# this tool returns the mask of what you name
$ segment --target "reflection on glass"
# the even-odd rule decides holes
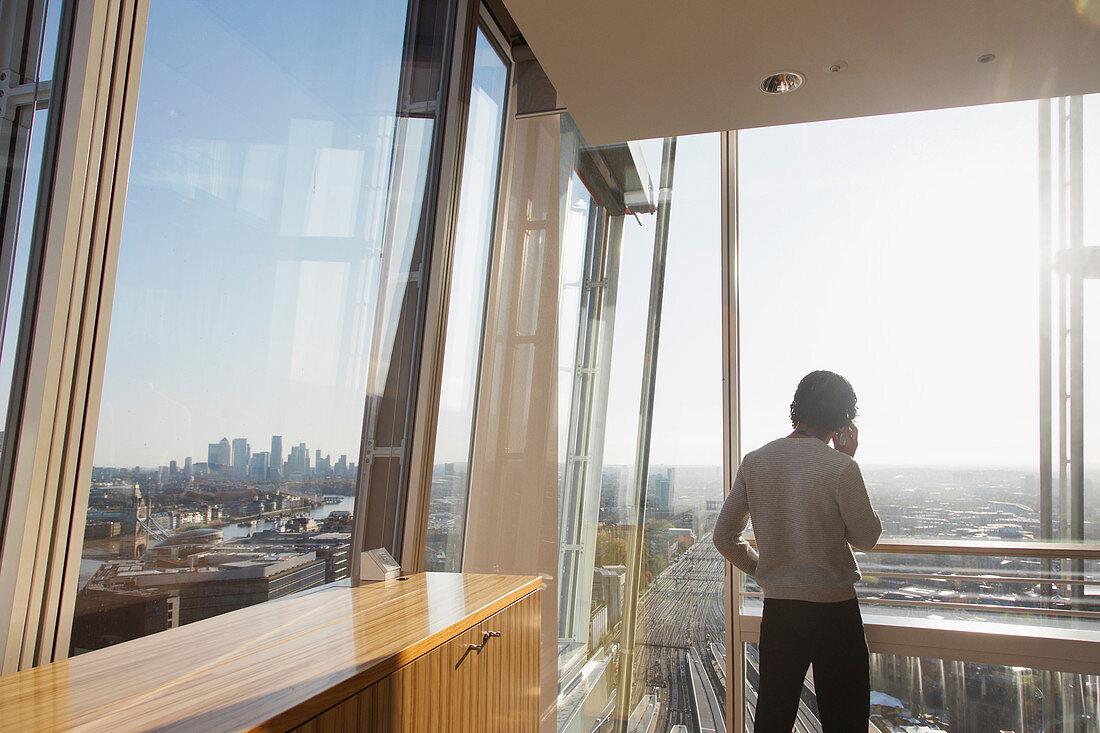
[[[583,150],[566,199],[560,307],[560,401],[559,680],[558,725],[559,731],[615,730],[619,695],[626,695],[626,713],[631,729],[667,730],[679,724],[696,731],[724,726],[723,563],[710,541],[710,531],[721,503],[720,205],[718,134],[679,138],[671,207],[654,409],[650,435],[638,436],[647,335],[655,320],[650,301],[657,230],[648,171],[661,171],[661,140]],[[637,571],[641,575],[632,649],[627,650],[627,584],[639,531],[642,550]],[[601,164],[621,181],[636,175],[645,190],[614,193],[594,172]],[[639,437],[650,443],[650,465],[639,492],[637,476]],[[631,680],[624,680],[626,653],[633,655]],[[615,166],[630,166],[630,175],[619,174]],[[638,211],[628,211],[622,201],[629,199]]]
[[[889,733],[901,733],[907,731],[965,733],[973,731],[1073,731],[1094,729],[1100,712],[1100,678],[1090,675],[1038,671],[1025,668],[873,653],[871,657],[871,725],[877,730]],[[759,660],[757,644],[745,644],[745,694],[746,730],[751,730],[759,678]],[[811,671],[806,680],[796,720],[796,730],[814,733],[822,730]]]
[[[724,730],[726,701],[725,650],[724,560],[713,545],[710,534],[724,495],[722,483],[721,280],[721,203],[719,135],[680,137],[677,143],[652,430],[650,461],[646,489],[643,595],[639,608],[635,670],[636,694],[651,693],[658,704],[658,731],[680,724],[691,730]]]
[[[424,570],[453,571],[460,570],[468,488],[468,465],[471,448],[488,271],[491,249],[508,67],[480,28],[476,42],[471,94],[450,287],[446,336]]]
[[[7,301],[4,307],[0,346],[0,414],[7,416],[10,400],[12,383],[30,256],[30,245],[35,216],[48,110],[36,110],[31,116],[31,127],[28,138],[26,162],[18,219],[15,224],[17,234],[14,240],[14,251],[5,254],[9,259],[6,280]],[[0,433],[0,453],[5,449],[5,441]]]
[[[72,638],[73,652],[102,647],[346,577],[371,333],[383,250],[409,222],[419,222],[427,156],[420,122],[396,119],[406,21],[404,6],[339,2],[312,13],[290,2],[205,3],[197,0],[156,0],[150,7],[133,149]]]
[[[607,212],[595,200],[576,171],[568,183],[560,253],[558,385],[559,523],[559,603],[558,612],[559,676],[585,661],[589,631],[592,555],[595,524],[591,497],[601,464],[602,447],[594,444],[604,435],[597,427],[602,422],[608,367],[599,341],[609,341],[614,324],[614,301],[617,284],[609,283],[607,269],[609,257],[618,257],[618,242],[609,242],[606,236]],[[601,282],[608,283],[607,287],[593,286]]]
[[[653,216],[628,220],[618,192],[601,189],[602,199],[593,192],[598,165],[622,166],[624,158],[612,163],[612,155],[599,149],[587,149],[569,163],[576,168],[562,191],[559,320],[559,440],[558,731],[588,731],[613,724],[623,635],[630,527],[608,534],[601,525],[602,505],[610,463],[633,463],[636,444],[653,240]],[[634,506],[629,484],[622,495],[626,506]],[[565,124],[562,135],[580,139],[574,128]],[[627,167],[636,168],[635,162],[625,157]],[[563,156],[572,151],[563,143]]]

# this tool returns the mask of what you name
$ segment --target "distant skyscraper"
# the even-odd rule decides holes
[[[286,478],[298,479],[308,477],[309,475],[310,458],[306,444],[304,442],[296,446],[292,446],[290,452],[286,465]]]
[[[276,479],[281,477],[283,460],[282,435],[273,435],[271,439],[271,447],[269,461],[269,474],[271,478]]]
[[[169,478],[172,479],[177,478],[179,473],[177,461],[173,460],[169,462],[168,473]]]
[[[251,453],[249,445],[246,438],[238,438],[233,440],[232,447],[232,456],[233,474],[238,477],[244,477],[248,476],[249,470],[249,462]]]
[[[231,447],[228,439],[223,437],[218,443],[211,443],[208,447],[208,469],[210,474],[215,475],[227,472],[232,464],[231,451]]]
[[[185,480],[191,480],[194,475],[194,471],[191,457],[186,457],[183,471]]]
[[[262,480],[267,477],[269,456],[268,452],[259,452],[252,455],[249,461],[248,473],[248,477]]]

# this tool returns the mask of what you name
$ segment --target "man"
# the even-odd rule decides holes
[[[858,431],[852,422],[856,415],[856,395],[849,381],[831,371],[814,371],[801,380],[789,410],[794,432],[745,455],[714,528],[714,545],[733,564],[756,579],[765,594],[760,643],[760,680],[755,717],[755,733],[791,733],[807,668],[812,663],[819,711],[824,733],[867,733],[870,693],[868,652],[854,586],[860,576],[851,548],[872,550],[881,533],[881,524],[869,500],[859,467],[853,458],[858,445]],[[742,535],[751,517],[758,552],[753,550]]]

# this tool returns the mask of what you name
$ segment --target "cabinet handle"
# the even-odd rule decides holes
[[[482,631],[482,639],[481,643],[475,644],[467,644],[466,648],[471,651],[475,651],[479,652],[485,645],[489,639],[495,637],[499,638],[502,634],[498,631]]]

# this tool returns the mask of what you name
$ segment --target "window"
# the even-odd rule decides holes
[[[649,475],[646,490],[646,570],[653,578],[645,588],[638,633],[641,664],[636,666],[637,685],[656,667],[664,684],[652,688],[661,706],[659,731],[680,723],[690,730],[724,730],[726,713],[725,562],[712,543],[711,532],[725,494],[723,486],[721,222],[720,135],[710,134],[680,137],[677,141],[653,416]]]
[[[472,445],[486,291],[491,250],[508,77],[508,67],[483,30],[479,29],[476,40],[471,92],[450,289],[445,348],[424,570],[460,571],[469,475],[468,467]]]
[[[405,111],[403,59],[407,20],[404,4],[331,3],[311,13],[292,3],[210,3],[196,1],[151,3],[87,518],[72,644],[74,652],[97,648],[346,577],[371,343],[385,314],[376,307],[382,268],[406,265],[420,226],[433,146],[433,113]],[[420,42],[444,40],[424,33]]]
[[[1100,571],[1095,554],[1069,545],[1039,552],[1010,546],[1012,542],[1049,538],[1078,541],[1098,538],[1090,453],[1074,450],[1074,440],[1100,427],[1091,397],[1074,379],[1098,332],[1088,299],[1096,274],[1072,264],[1073,250],[1087,244],[1092,213],[1081,203],[1097,177],[1095,96],[905,114],[738,132],[742,447],[747,451],[790,431],[786,408],[801,376],[814,369],[832,369],[850,378],[859,396],[860,463],[884,527],[884,545],[860,558],[864,579],[857,588],[866,620],[921,625],[920,618],[981,633],[995,623],[1016,625],[1019,633],[1044,633],[1042,627],[1095,630],[1098,606],[1092,588]],[[1032,729],[1096,719],[1095,679],[1041,671],[1041,658],[1021,656],[1013,669],[885,656],[873,668],[872,688],[900,704],[890,719],[927,713],[930,730],[968,730],[959,710],[984,710],[971,686],[981,679],[1008,708],[1001,728]],[[1050,489],[1044,490],[1040,434],[1046,409],[1052,432]],[[742,611],[759,614],[760,590],[749,579],[741,590]],[[1050,364],[1043,362],[1040,335],[1044,323],[1052,335]],[[1054,270],[1041,270],[1043,238],[1050,242]],[[1050,320],[1045,322],[1040,286],[1050,281]],[[1083,288],[1083,318],[1073,313],[1074,288]],[[1050,377],[1050,408],[1042,408],[1043,373]],[[1061,683],[1075,686],[1074,696],[1066,695],[1052,708]],[[1043,495],[1052,502],[1050,518],[1043,518]],[[949,546],[920,544],[930,537]]]
[[[682,724],[693,730],[725,723],[723,564],[709,537],[722,500],[721,327],[719,135],[713,134],[582,149],[567,191],[562,242],[559,367],[559,731],[610,729],[618,716],[660,731]],[[608,178],[637,185],[618,191],[606,185]],[[667,191],[657,193],[663,175],[669,176]],[[667,215],[667,237],[657,221]],[[656,204],[668,200],[668,209],[661,215]]]

